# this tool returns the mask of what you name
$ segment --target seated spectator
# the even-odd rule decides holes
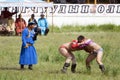
[[[120,4],[120,0],[117,0],[117,4]]]
[[[60,0],[53,0],[54,3],[60,3]]]
[[[0,20],[0,25],[5,26],[6,25],[7,27],[7,21],[8,19],[3,17],[5,16],[2,14],[1,13]]]
[[[66,4],[66,0],[53,0],[54,3],[57,3]]]
[[[10,33],[10,35],[14,35],[13,34],[15,31],[15,23],[13,18],[12,17],[11,15],[8,19],[7,24],[7,29]]]
[[[76,4],[80,3],[80,0],[67,0],[68,3]],[[82,2],[82,1],[81,0],[81,2]]]
[[[23,19],[21,14],[18,15],[20,16],[16,19],[15,23],[15,27],[16,35],[20,36],[21,34],[21,33],[26,26],[26,21]]]
[[[47,35],[49,31],[48,24],[48,22],[46,18],[44,17],[45,15],[43,13],[39,16],[41,16],[38,20],[38,26],[41,30],[41,33],[39,34],[43,35]]]
[[[66,0],[60,0],[61,5],[62,4],[66,4]]]
[[[77,2],[81,4],[85,4],[86,0],[77,0]]]
[[[117,0],[109,0],[109,3],[112,4],[117,4]]]
[[[37,26],[37,20],[36,22],[35,16],[36,15],[32,14],[30,20],[29,18],[28,23],[30,22],[34,22]]]
[[[3,17],[5,16],[2,14],[1,13],[0,20],[0,35],[6,35],[8,32],[6,28],[7,27],[7,23],[8,19]]]

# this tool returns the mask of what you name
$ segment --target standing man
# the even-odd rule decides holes
[[[1,11],[1,15],[5,16],[4,17],[4,18],[8,18],[13,15],[17,13],[17,11],[14,12],[10,12],[8,9],[8,7],[4,7],[4,9],[5,10]]]
[[[38,19],[38,26],[41,30],[41,33],[39,34],[43,35],[47,35],[49,31],[48,24],[48,22],[46,18],[43,16],[46,16],[42,13],[40,16],[42,17]]]
[[[34,44],[35,38],[34,40],[35,35],[33,31],[34,27],[35,27],[35,23],[34,22],[31,22],[27,24],[29,25],[22,31],[22,44],[20,56],[19,62],[21,70],[22,69],[24,69],[24,65],[28,65],[28,69],[32,70],[33,68],[32,69],[33,64],[37,64],[37,55],[35,47],[34,49]]]

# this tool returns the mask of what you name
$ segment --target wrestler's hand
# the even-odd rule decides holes
[[[78,47],[78,43],[76,42],[72,42],[71,45],[72,48],[74,48]]]

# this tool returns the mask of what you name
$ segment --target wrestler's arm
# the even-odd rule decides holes
[[[89,43],[91,40],[92,39],[86,39],[81,42],[77,44],[80,46],[81,45],[85,45]]]
[[[71,48],[74,48],[72,49],[76,48],[78,45],[77,40],[72,40],[71,44],[70,42]]]

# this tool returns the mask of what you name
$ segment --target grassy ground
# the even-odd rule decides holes
[[[38,40],[36,41],[35,46],[37,51],[38,57],[38,64],[36,65],[34,65],[34,70],[31,71],[27,69],[27,65],[25,70],[19,70],[19,63],[18,65],[20,52],[21,44],[21,37],[15,36],[0,36],[0,80],[119,80],[120,78],[120,48],[119,41],[120,43],[120,32],[79,32],[75,33],[69,32],[65,32],[67,33],[49,33],[48,36],[38,36]],[[74,53],[77,59],[77,64],[78,62],[77,68],[77,72],[74,74],[70,72],[70,68],[69,68],[67,73],[65,74],[61,73],[60,70],[63,66],[65,58],[59,54],[58,49],[58,47],[62,44],[66,42],[68,42],[76,38],[76,37],[81,34],[84,35],[87,37],[92,39],[103,47],[104,51],[103,62],[105,64],[106,70],[105,74],[103,74],[101,73],[95,60],[91,63],[92,69],[91,73],[86,71],[85,64],[85,60],[87,56],[86,52],[83,51],[75,52]]]

